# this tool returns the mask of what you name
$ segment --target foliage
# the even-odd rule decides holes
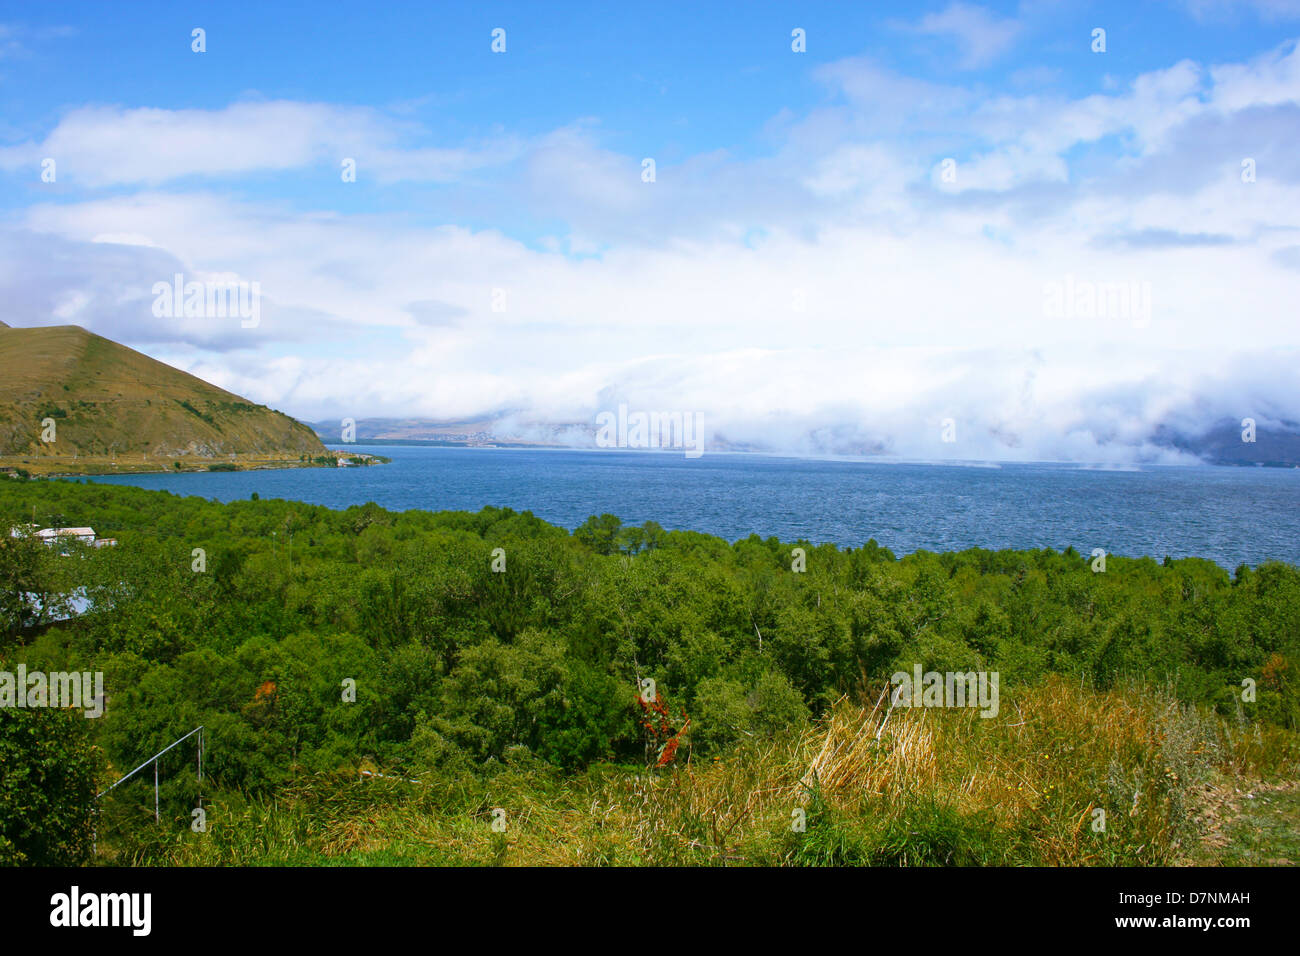
[[[530,766],[533,780],[590,780],[608,765],[647,766],[638,681],[650,676],[672,708],[649,773],[667,779],[698,760],[734,761],[747,748],[786,748],[844,697],[870,699],[897,670],[997,670],[1009,700],[1021,700],[1059,678],[1120,708],[1131,686],[1156,687],[1171,704],[1222,720],[1234,738],[1229,772],[1285,766],[1287,746],[1267,744],[1300,727],[1300,570],[1277,562],[1229,573],[1207,561],[1109,558],[1103,574],[1075,551],[921,552],[899,558],[873,541],[854,549],[751,537],[731,544],[710,536],[595,516],[571,534],[522,511],[392,513],[371,503],[338,511],[283,500],[216,502],[126,487],[69,481],[0,482],[0,515],[8,528],[35,510],[119,539],[118,546],[57,553],[22,538],[0,538],[0,652],[14,663],[103,672],[110,706],[89,730],[108,763],[102,784],[198,725],[207,726],[206,787],[249,814],[274,806],[305,778],[370,766],[404,779],[482,779],[504,767]],[[828,834],[854,814],[830,802],[822,806],[824,847],[769,851],[788,861],[952,862],[1036,858],[1023,841],[995,845],[968,838],[969,812],[943,801],[911,804],[885,828],[832,839]],[[23,594],[65,594],[85,587],[94,611],[66,625],[33,627]],[[194,779],[174,771],[162,794],[168,820],[186,821],[197,797]],[[148,801],[149,784],[130,781],[107,799],[106,820]],[[654,857],[658,836],[592,852],[618,859]],[[1105,712],[1079,705],[1062,733],[1084,738]],[[1133,788],[1132,768],[1121,759],[1110,789]],[[1144,850],[1143,861],[1182,838],[1171,829]],[[1106,860],[1135,863],[1139,840]],[[807,571],[792,570],[792,548],[805,549]],[[686,830],[726,825],[691,816]],[[896,836],[927,833],[927,850]]]
[[[89,721],[77,710],[27,710],[0,708],[0,865],[68,866],[85,864],[92,854],[93,814],[97,759],[90,742]]]

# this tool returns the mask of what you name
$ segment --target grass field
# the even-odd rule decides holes
[[[208,807],[209,831],[196,835],[178,824],[157,829],[146,806],[122,819],[118,836],[108,835],[105,862],[183,865],[833,865],[1283,865],[1295,862],[1300,845],[1300,794],[1293,781],[1300,761],[1300,736],[1277,728],[1239,727],[1149,690],[1100,693],[1054,678],[1007,698],[1001,716],[985,720],[972,710],[902,710],[845,700],[801,734],[740,746],[725,756],[658,770],[604,764],[567,778],[530,758],[508,759],[487,775],[452,766],[413,780],[344,773],[307,776],[276,798],[258,801],[217,794]]]

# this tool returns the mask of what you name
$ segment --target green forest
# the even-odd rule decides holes
[[[898,557],[872,540],[855,549],[753,536],[736,542],[596,515],[571,533],[523,511],[391,512],[372,504],[337,511],[284,500],[217,501],[79,481],[0,481],[0,671],[102,671],[107,709],[93,720],[74,710],[0,709],[0,864],[851,864],[1155,864],[1226,859],[1224,823],[1244,786],[1286,787],[1300,764],[1300,569],[1279,562],[1227,571],[1208,560],[1107,557],[1104,572],[1075,550],[924,552]],[[996,717],[958,708],[894,708],[886,689],[892,673],[997,671],[1003,699]],[[116,538],[116,546],[53,548],[7,529],[54,520]],[[204,727],[202,783],[192,740],[159,759],[160,820],[155,821],[152,767],[96,801],[125,772],[200,725]],[[92,612],[58,624],[48,621],[73,593],[90,598]]]

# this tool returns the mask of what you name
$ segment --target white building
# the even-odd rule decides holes
[[[75,540],[90,546],[99,547],[116,545],[116,538],[97,538],[94,528],[86,527],[47,528],[37,530],[33,525],[22,527],[13,527],[10,532],[11,538],[26,535],[32,535],[48,546],[55,546]]]
[[[76,539],[88,545],[94,545],[96,538],[93,528],[87,527],[68,527],[70,528],[42,529],[36,532],[36,537],[48,545],[52,545],[58,542],[71,539]]]

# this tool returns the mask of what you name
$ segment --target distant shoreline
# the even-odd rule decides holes
[[[584,450],[580,447],[541,443],[505,442],[489,442],[445,439],[381,439],[375,438],[359,439],[353,442],[343,442],[341,438],[324,437],[321,441],[326,441],[363,446],[429,446],[504,449],[514,448],[531,449]]]
[[[214,460],[193,461],[166,459],[167,464],[140,461],[80,459],[76,470],[66,470],[71,463],[68,459],[44,458],[22,459],[10,457],[0,458],[0,479],[20,472],[31,478],[91,478],[123,475],[206,474],[233,472],[274,471],[314,468],[357,467],[392,463],[389,457],[331,447],[329,457],[336,459],[362,457],[374,460],[338,465],[321,461],[322,455],[310,460],[275,458],[242,459],[234,462]],[[1145,462],[1108,462],[1053,460],[910,459],[882,456],[801,455],[789,452],[731,449],[706,450],[704,456],[738,456],[795,461],[905,466],[912,465],[981,468],[1028,466],[1048,466],[1094,471],[1132,471],[1163,468],[1265,468],[1279,470],[1300,470],[1300,465],[1292,462],[1245,462],[1226,460],[1203,460],[1191,463]],[[425,447],[493,451],[543,451],[657,455],[678,456],[678,449],[603,448],[537,443],[487,443],[472,441],[424,439],[368,439],[347,443],[357,449],[368,447]]]
[[[1285,460],[1257,462],[1227,459],[1201,460],[1186,463],[1168,462],[1131,462],[1085,461],[1054,459],[934,459],[904,458],[882,455],[801,454],[785,451],[748,448],[706,449],[702,457],[706,458],[712,455],[739,455],[800,461],[834,461],[856,463],[943,465],[977,467],[999,467],[1009,465],[1040,465],[1069,466],[1083,469],[1124,471],[1142,468],[1168,467],[1173,468],[1208,467],[1300,469],[1300,462]],[[681,448],[613,448],[545,443],[501,442],[425,439],[388,439],[366,438],[350,443],[357,446],[438,447],[490,450],[526,450],[681,455]]]
[[[189,460],[178,458],[149,461],[140,459],[120,460],[91,458],[71,460],[54,456],[31,458],[0,458],[0,475],[19,478],[91,478],[118,475],[173,474],[203,474],[320,468],[359,467],[391,463],[387,457],[327,449],[328,454],[306,459],[289,459],[269,456],[231,460]],[[338,464],[342,459],[369,458],[365,461],[348,460],[347,464]]]

